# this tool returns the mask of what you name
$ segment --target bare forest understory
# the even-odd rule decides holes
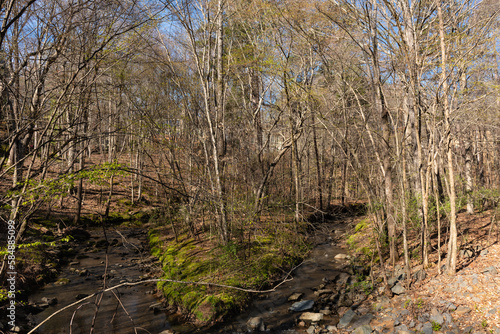
[[[500,207],[500,2],[493,0],[264,0],[36,1],[0,1],[0,255],[0,331],[18,333],[48,333],[165,333],[176,332],[237,333],[250,331],[326,333],[499,333],[498,250]]]
[[[94,293],[96,284],[108,287],[125,282],[162,279],[174,280],[179,283],[148,283],[143,290],[131,292],[140,295],[154,291],[160,301],[152,299],[140,304],[147,312],[136,314],[135,325],[140,329],[145,319],[163,317],[156,330],[162,329],[168,323],[165,333],[237,333],[265,329],[274,333],[367,333],[432,333],[500,333],[500,299],[496,292],[499,282],[498,268],[500,232],[495,210],[488,210],[472,215],[462,212],[456,217],[459,227],[459,253],[456,276],[444,275],[448,226],[444,216],[442,233],[431,230],[430,240],[429,265],[423,270],[417,227],[409,230],[410,280],[406,274],[403,260],[391,264],[387,261],[388,249],[381,245],[385,264],[381,264],[374,245],[377,234],[376,218],[366,211],[366,204],[330,205],[329,212],[322,215],[310,213],[307,221],[299,225],[293,221],[293,211],[283,215],[277,223],[272,216],[262,218],[253,227],[252,243],[237,239],[230,247],[221,247],[208,223],[201,219],[192,230],[182,223],[165,220],[168,213],[152,204],[144,193],[144,200],[131,205],[128,193],[119,185],[125,182],[124,176],[117,176],[109,217],[103,215],[107,204],[99,187],[92,187],[86,192],[79,225],[74,223],[76,199],[69,196],[62,202],[58,200],[50,207],[42,207],[33,217],[24,242],[33,246],[20,250],[19,274],[24,300],[29,301],[28,308],[20,308],[22,320],[26,325],[20,327],[20,333],[26,333],[44,318],[67,304],[73,303],[78,284],[88,285],[77,298],[83,298]],[[103,267],[82,266],[88,254],[96,263],[114,253],[127,254],[130,250],[141,259],[137,264],[139,271],[121,273],[116,266],[129,267],[129,255],[106,263],[107,270]],[[62,314],[55,328],[42,326],[40,333],[58,333],[67,327],[68,318],[74,316],[72,312]],[[58,293],[51,295],[51,284],[58,291],[72,282],[69,301]],[[307,309],[290,310],[294,305],[306,302],[313,304]],[[130,241],[138,234],[148,235],[148,241]],[[123,291],[122,302],[126,305],[127,291]],[[438,260],[438,242],[441,246],[441,261]],[[100,313],[108,315],[104,304]],[[202,282],[201,286],[185,282]],[[45,245],[35,245],[41,239]],[[50,306],[55,297],[57,305]],[[93,317],[84,312],[82,317]]]

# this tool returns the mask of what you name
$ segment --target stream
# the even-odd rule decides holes
[[[298,329],[297,324],[300,313],[291,312],[289,308],[293,303],[288,300],[290,296],[296,293],[302,294],[300,300],[315,300],[319,298],[315,294],[319,286],[334,279],[343,273],[345,268],[345,262],[334,259],[337,254],[346,252],[342,248],[335,246],[332,236],[336,231],[341,232],[346,228],[343,224],[325,224],[321,230],[316,231],[313,243],[317,244],[301,265],[291,273],[291,280],[281,285],[275,291],[258,296],[249,306],[246,311],[223,323],[220,327],[212,328],[204,333],[233,334],[248,333],[247,321],[251,318],[261,317],[266,327],[266,333],[305,333],[305,329]],[[315,308],[319,307],[316,302]]]
[[[87,244],[99,246],[97,247],[74,246],[78,253],[68,266],[64,267],[56,282],[50,283],[29,297],[29,303],[36,305],[42,305],[45,310],[33,316],[33,322],[38,324],[52,314],[65,306],[94,293],[103,288],[103,276],[107,269],[106,286],[111,287],[122,283],[133,282],[150,278],[149,273],[153,271],[156,259],[150,256],[144,246],[147,242],[146,232],[138,229],[127,229],[119,231],[106,231],[110,244],[107,255],[102,230],[90,231],[91,237]],[[122,334],[135,333],[159,333],[170,328],[176,332],[190,332],[192,327],[176,323],[175,318],[171,316],[159,306],[154,305],[160,302],[153,294],[155,283],[146,283],[133,286],[125,286],[93,297],[56,315],[40,327],[37,333],[52,334],[73,333],[71,334],[89,333],[94,317],[96,333]],[[55,302],[54,298],[58,299],[56,305],[49,305]],[[98,309],[94,304],[99,304]]]
[[[336,278],[342,273],[345,263],[334,259],[335,255],[346,252],[334,244],[332,236],[345,228],[342,224],[325,224],[321,230],[315,233],[314,248],[306,260],[291,273],[292,279],[284,283],[274,292],[258,295],[245,311],[215,327],[205,330],[198,330],[181,322],[162,308],[154,294],[155,283],[146,283],[133,286],[125,286],[93,297],[56,315],[41,326],[36,333],[51,334],[72,333],[70,334],[90,333],[93,320],[96,334],[160,333],[169,330],[175,333],[191,333],[196,331],[205,334],[248,333],[247,321],[253,317],[263,318],[268,333],[302,333],[304,329],[296,329],[299,313],[289,312],[292,303],[287,299],[294,293],[302,294],[301,300],[311,300],[318,299],[315,292],[320,285]],[[107,255],[102,230],[90,230],[90,240],[75,248],[78,253],[68,266],[63,267],[57,281],[49,284],[30,296],[29,302],[44,310],[30,317],[33,323],[39,323],[61,308],[98,291],[103,288],[103,275],[107,271],[106,286],[111,287],[119,284],[154,278],[157,273],[155,266],[157,260],[147,253],[147,238],[145,230],[131,228],[119,231],[107,231],[107,238],[111,243]]]

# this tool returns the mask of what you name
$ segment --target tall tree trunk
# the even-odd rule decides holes
[[[466,139],[465,148],[465,181],[467,201],[467,214],[474,214],[474,206],[472,194],[472,145],[469,139]]]
[[[83,202],[83,179],[84,178],[80,177],[78,182],[77,195],[77,204],[76,213],[74,219],[74,223],[75,225],[79,223],[80,222],[82,206]],[[84,153],[83,149],[81,153],[80,151],[79,163],[80,167],[79,165],[81,172],[84,168]]]
[[[386,217],[389,241],[390,259],[390,263],[394,264],[399,258],[396,239],[396,225],[394,212],[392,174],[391,155],[391,132],[390,115],[385,103],[379,57],[379,47],[377,27],[377,19],[378,8],[377,0],[371,0],[370,26],[371,44],[372,49],[370,54],[372,63],[372,68],[373,94],[375,107],[381,122],[382,133],[381,154],[383,173],[384,185]]]
[[[323,197],[322,190],[323,186],[322,185],[321,164],[318,147],[317,138],[317,132],[315,122],[315,116],[313,111],[312,115],[312,119],[313,141],[313,146],[315,158],[316,167],[317,187],[318,196],[317,200],[318,202],[318,206],[321,211],[323,210]]]
[[[438,2],[438,9],[439,29],[441,53],[441,78],[443,90],[442,98],[443,103],[445,127],[446,149],[448,168],[448,181],[450,205],[450,233],[448,245],[447,266],[446,270],[448,275],[455,275],[456,271],[457,251],[458,244],[457,239],[456,212],[456,196],[453,161],[452,146],[452,139],[450,117],[450,105],[448,99],[448,92],[447,71],[446,67],[447,63],[446,47],[445,42],[444,27],[441,4],[442,3]]]

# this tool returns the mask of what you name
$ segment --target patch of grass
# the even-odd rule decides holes
[[[436,322],[432,321],[432,327],[433,331],[437,331],[441,330],[441,326],[442,328],[441,324],[440,324]]]
[[[405,302],[404,307],[406,310],[408,308],[411,302],[411,299],[407,299]]]
[[[416,305],[418,309],[424,308],[423,307],[423,300],[420,298],[418,298],[417,303],[417,305]]]

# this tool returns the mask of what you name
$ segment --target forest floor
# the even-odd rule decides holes
[[[446,252],[447,233],[443,230],[441,238],[442,261],[438,261],[438,241],[436,232],[432,234],[430,267],[425,269],[426,277],[413,283],[409,289],[387,301],[375,291],[366,298],[361,306],[357,305],[356,315],[348,325],[340,329],[339,324],[350,307],[339,307],[335,316],[316,323],[298,322],[295,327],[298,332],[319,333],[334,333],[355,330],[356,319],[370,313],[373,319],[369,323],[371,330],[386,333],[425,332],[436,321],[435,332],[450,333],[463,333],[468,332],[500,334],[500,261],[499,226],[492,223],[493,210],[489,210],[471,215],[461,212],[458,216],[460,254],[457,276],[449,276],[439,273],[437,269],[445,263],[444,256]],[[145,182],[142,200],[133,202],[131,196],[120,184],[130,184],[132,177],[121,175],[114,178],[115,188],[110,207],[111,219],[132,221],[146,218],[153,206],[163,205],[152,201],[153,196],[147,196],[158,191],[153,185]],[[33,236],[46,236],[42,240],[51,242],[51,234],[58,238],[65,235],[65,228],[70,226],[75,212],[76,197],[70,194],[64,200],[52,199],[31,226]],[[338,242],[335,246],[350,250],[353,255],[346,265],[351,266],[356,263],[355,259],[364,257],[365,263],[371,246],[369,235],[357,234],[356,229],[363,217],[351,222],[351,231],[341,235],[335,235]],[[108,193],[108,185],[93,184],[85,191],[82,215],[84,221],[94,220],[94,225],[103,215]],[[54,260],[50,258],[32,268],[25,280],[34,287],[56,277]],[[252,242],[274,251],[268,259],[268,266],[281,255],[280,251],[294,245],[283,239],[279,240],[283,248],[276,251],[265,233],[256,233]],[[184,235],[178,245],[192,247],[211,234],[210,230],[200,228],[198,232],[203,233],[194,238]],[[287,233],[292,233],[293,229],[286,228],[285,224],[273,224],[280,220],[276,217],[268,217],[263,225],[254,227],[256,231],[269,232],[277,226],[284,227]],[[245,249],[232,248],[218,249],[213,254],[222,254],[228,262],[238,265],[235,260]],[[412,273],[417,273],[421,268],[418,257],[418,241],[409,245],[412,253]],[[394,284],[398,283],[401,264],[387,267]],[[264,252],[258,256],[254,254],[248,257],[256,263],[265,258],[266,250],[261,248]],[[214,247],[212,238],[203,247],[205,256]],[[369,241],[365,244],[353,245],[356,238]],[[168,246],[164,248],[166,258],[172,259],[176,254],[168,254]],[[220,275],[221,270],[209,269],[210,275]],[[193,251],[189,256],[190,264],[197,261]],[[271,234],[276,237],[284,236],[276,228]],[[247,276],[240,276],[237,283],[248,280]],[[270,275],[267,282],[275,282],[276,276]],[[181,278],[189,280],[188,272],[183,272]],[[224,283],[232,285],[231,277],[226,277]],[[171,241],[175,238],[167,232],[164,236]],[[46,279],[38,280],[40,273],[46,273]],[[176,252],[181,250],[172,244],[169,248]],[[302,244],[301,237],[296,236],[297,243]],[[257,284],[265,288],[265,282],[261,281]],[[232,267],[228,266],[223,271],[230,272]],[[414,234],[410,240],[419,240]],[[217,263],[213,262],[211,268],[217,267]],[[167,224],[163,231],[170,230]],[[187,303],[192,301],[184,298]],[[199,279],[207,277],[200,275]]]
[[[389,299],[380,285],[362,302],[355,306],[338,308],[338,318],[331,322],[328,318],[318,323],[301,323],[302,327],[297,328],[297,332],[318,333],[421,333],[429,334],[434,333],[475,333],[479,334],[500,333],[500,246],[499,242],[500,234],[498,224],[494,224],[493,209],[472,215],[460,213],[458,218],[460,253],[456,276],[450,276],[439,272],[440,265],[443,270],[444,258],[439,264],[437,253],[437,235],[433,235],[433,252],[430,257],[430,266],[423,271],[418,259],[414,259],[412,265],[412,285],[408,288],[401,261],[393,267],[386,267],[393,296]],[[442,250],[447,246],[443,235]],[[352,248],[352,243],[344,245]],[[343,240],[349,240],[347,235]]]

